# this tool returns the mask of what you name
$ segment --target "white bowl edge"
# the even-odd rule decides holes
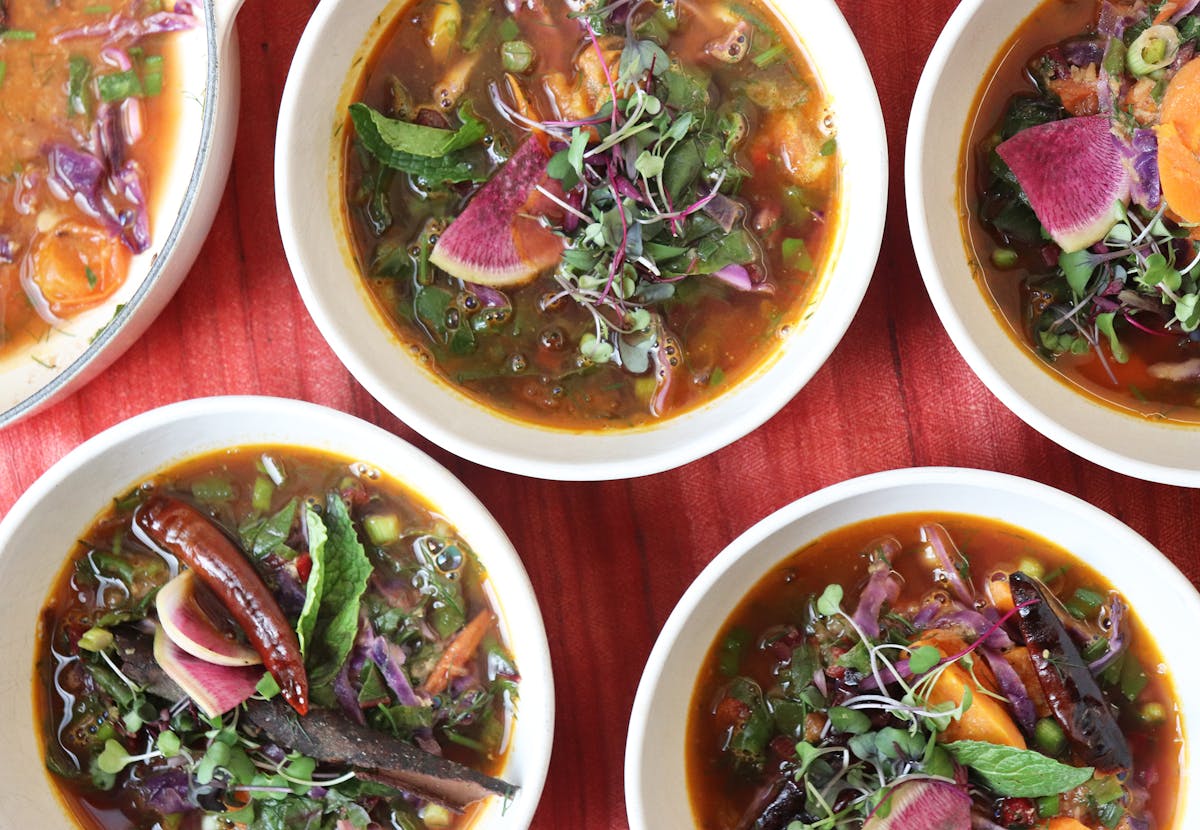
[[[548,644],[540,612],[525,568],[502,529],[475,496],[450,473],[415,447],[365,421],[317,405],[284,399],[246,396],[196,399],[152,410],[108,429],[73,450],[35,482],[0,523],[0,593],[10,623],[0,630],[0,714],[13,728],[10,740],[0,751],[0,768],[7,770],[10,785],[0,792],[0,827],[45,826],[46,815],[62,816],[63,826],[71,826],[40,761],[43,753],[33,710],[34,627],[40,609],[78,534],[82,533],[118,491],[177,461],[226,447],[274,444],[309,447],[368,462],[419,494],[459,530],[487,568],[506,634],[522,677],[513,747],[502,774],[515,776],[520,792],[509,806],[492,800],[472,826],[512,830],[527,828],[536,809],[548,769],[554,725],[554,691]]]
[[[810,542],[838,528],[875,517],[914,512],[962,513],[1000,520],[1024,528],[1074,553],[1117,586],[1156,642],[1170,668],[1187,739],[1190,727],[1200,722],[1200,696],[1188,692],[1200,686],[1200,665],[1196,665],[1191,631],[1200,620],[1200,595],[1179,570],[1145,539],[1112,516],[1069,494],[1030,480],[989,471],[959,468],[914,468],[882,472],[842,482],[802,498],[760,521],[732,542],[696,577],[669,616],[649,657],[632,708],[625,760],[625,792],[631,830],[683,830],[695,827],[686,785],[685,750],[686,719],[698,670],[726,619],[753,586],[782,560]],[[1175,828],[1188,828],[1189,808],[1200,799],[1200,776],[1184,773]],[[1197,762],[1187,747],[1185,771]]]

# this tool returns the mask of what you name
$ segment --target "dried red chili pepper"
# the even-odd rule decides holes
[[[264,665],[277,681],[284,699],[302,716],[308,712],[308,682],[297,636],[271,593],[249,561],[213,522],[199,511],[178,499],[162,496],[154,496],[137,509],[134,519],[151,540],[186,564],[219,599],[246,635],[249,642],[262,657]]]

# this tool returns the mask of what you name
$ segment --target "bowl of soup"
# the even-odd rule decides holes
[[[1154,546],[1106,513],[1058,490],[1011,476],[960,468],[895,470],[852,480],[802,498],[757,524],[720,553],[689,587],[665,624],[648,661],[634,704],[626,753],[627,806],[632,829],[825,826],[877,828],[1182,828],[1191,826],[1196,800],[1195,761],[1186,741],[1198,712],[1186,691],[1195,681],[1188,622],[1200,616],[1200,595]]]
[[[15,780],[0,804],[13,823],[91,828],[198,827],[225,821],[254,826],[527,827],[537,804],[548,764],[553,728],[553,685],[541,615],[521,561],[493,518],[456,478],[407,443],[358,419],[313,405],[268,398],[212,398],[172,405],[124,422],[80,446],[34,483],[0,524],[0,562],[8,621],[2,643],[4,712],[13,729],[2,761]]]
[[[237,44],[231,30],[240,1],[122,2],[112,3],[63,2],[48,7],[10,2],[0,11],[0,92],[6,101],[0,123],[0,267],[0,427],[52,403],[95,376],[132,344],[166,303],[189,270],[211,224],[231,161],[238,102]]]
[[[589,479],[635,476],[678,466],[738,439],[778,411],[814,373],[841,338],[863,295],[878,253],[885,201],[886,149],[876,94],[858,46],[833,2],[817,2],[799,10],[787,4],[535,3],[516,9],[488,0],[325,3],[309,23],[288,81],[277,142],[277,201],[288,258],[310,313],[341,359],[372,394],[419,432],[461,456],[501,469],[550,478]]]
[[[910,223],[923,276],[939,314],[964,358],[994,393],[1022,419],[1055,441],[1098,464],[1141,478],[1195,487],[1200,480],[1193,453],[1199,446],[1195,322],[1190,311],[1200,267],[1195,190],[1200,178],[1194,122],[1200,17],[1190,3],[1022,2],[969,2],[958,6],[931,55],[916,97],[906,159]]]

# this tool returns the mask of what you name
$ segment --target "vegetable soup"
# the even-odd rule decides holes
[[[622,0],[606,5],[540,0],[512,7],[494,0],[418,0],[400,13],[364,62],[345,126],[343,193],[348,238],[366,287],[408,351],[441,379],[488,407],[519,420],[568,429],[600,430],[654,422],[710,401],[766,362],[803,319],[837,229],[839,161],[834,121],[820,86],[793,32],[769,7],[754,0],[697,4],[672,0]]]
[[[1117,591],[1067,552],[1012,525],[960,514],[902,514],[855,524],[822,537],[782,562],[757,584],[724,624],[701,669],[688,714],[687,757],[690,796],[697,827],[707,830],[917,830],[936,829],[1169,830],[1176,812],[1183,740],[1172,684],[1157,650]]]
[[[517,788],[494,777],[503,767],[510,740],[519,676],[502,635],[483,566],[450,524],[421,499],[366,464],[290,447],[253,447],[214,453],[165,470],[124,495],[82,535],[43,610],[34,688],[51,779],[79,826],[90,828],[308,827],[314,830],[374,826],[412,830],[466,826],[484,798],[510,798]]]
[[[1194,3],[1049,0],[1036,10],[1005,47],[982,88],[963,148],[964,230],[972,263],[1008,328],[1062,378],[1111,405],[1149,417],[1192,422],[1200,418],[1200,114],[1200,11]]]
[[[192,28],[198,23],[189,0],[165,6],[161,0],[118,0],[114,4],[75,0],[48,3],[31,0],[0,1],[0,353],[19,354],[80,313],[100,305],[121,287],[134,256],[149,250],[152,238],[151,216],[159,176],[172,150],[172,127],[180,100],[169,92],[177,86],[177,67],[170,33]]]

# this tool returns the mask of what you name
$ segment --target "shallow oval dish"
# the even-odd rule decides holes
[[[1119,590],[1157,646],[1171,673],[1181,715],[1183,735],[1200,719],[1200,699],[1185,692],[1200,682],[1200,667],[1194,659],[1193,631],[1200,622],[1200,596],[1188,580],[1152,545],[1117,519],[1073,496],[1030,480],[986,471],[952,468],[918,468],[890,471],[854,479],[811,494],[769,516],[737,538],[708,565],[687,590],[668,619],[647,661],[633,707],[625,757],[626,804],[632,830],[665,830],[694,827],[687,783],[685,740],[689,708],[699,672],[726,620],[761,579],[796,551],[835,530],[873,518],[906,513],[960,513],[1013,524],[1071,552]],[[1184,748],[1175,828],[1192,827],[1200,801],[1199,760]]]
[[[174,152],[158,182],[151,219],[153,237],[149,250],[132,258],[128,274],[119,289],[102,303],[50,330],[49,335],[30,349],[12,349],[0,362],[0,429],[60,400],[98,375],[137,340],[177,290],[197,256],[211,226],[231,165],[239,101],[239,55],[233,22],[243,0],[196,0],[194,7],[201,24],[173,35],[179,66],[183,73]]]
[[[491,411],[440,381],[403,350],[361,285],[342,233],[339,148],[344,115],[339,109],[347,79],[369,43],[405,4],[381,0],[327,0],[319,6],[301,40],[284,94],[276,150],[277,205],[286,252],[304,302],[322,333],[351,372],[385,406],[432,441],[472,461],[511,472],[552,479],[597,480],[639,476],[673,468],[713,452],[752,431],[781,409],[822,365],[845,332],[864,295],[879,252],[886,204],[886,142],[878,99],[862,53],[833,0],[771,4],[799,36],[823,84],[838,124],[838,150],[843,160],[841,226],[833,238],[830,262],[801,322],[771,358],[738,385],[709,403],[646,427],[599,432],[568,431],[519,422]]]
[[[521,830],[529,825],[539,800],[548,767],[554,722],[554,700],[549,653],[541,615],[524,567],[504,533],[482,504],[444,468],[404,441],[356,418],[311,404],[273,398],[229,397],[195,400],[150,411],[103,432],[71,452],[34,483],[0,523],[0,601],[6,615],[0,641],[0,715],[10,726],[9,739],[0,750],[0,764],[10,781],[0,794],[0,813],[5,827],[71,826],[41,762],[42,751],[30,688],[39,611],[79,534],[110,506],[112,497],[168,465],[223,448],[269,444],[310,449],[366,461],[420,496],[451,522],[485,564],[501,623],[522,675],[514,741],[500,775],[521,788],[508,807],[492,798],[471,826],[480,830]]]
[[[1022,23],[1040,4],[1040,0],[967,0],[956,9],[936,43],[917,90],[907,140],[905,172],[909,222],[919,265],[934,306],[957,349],[986,386],[1023,421],[1065,448],[1104,467],[1141,479],[1200,488],[1200,428],[1157,421],[1120,411],[1076,390],[1049,370],[1003,326],[983,286],[973,277],[963,236],[959,202],[960,150],[979,90],[999,52]]]

